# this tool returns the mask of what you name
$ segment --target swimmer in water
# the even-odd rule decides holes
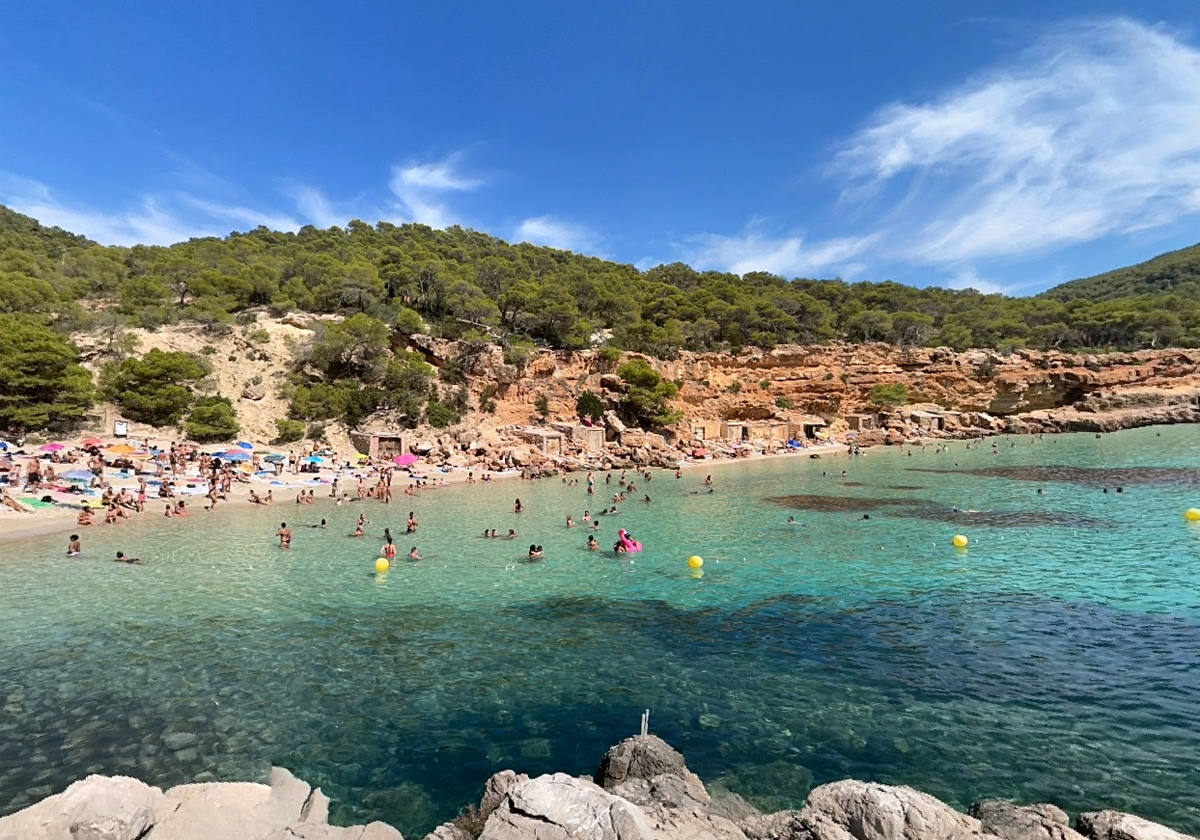
[[[589,534],[587,542],[587,546],[588,550],[594,552],[599,550],[599,544],[594,535]]]
[[[281,522],[280,527],[276,534],[280,540],[280,549],[289,549],[292,541],[292,531],[286,524],[286,522]]]
[[[72,534],[69,539],[66,556],[73,557],[80,555],[82,550],[79,536],[76,534]]]
[[[789,516],[787,519],[787,523],[786,524],[790,525],[794,525],[798,524],[793,516]]]
[[[568,514],[566,518],[566,528],[572,528],[576,526],[575,522],[572,515]]]
[[[408,557],[410,561],[418,561],[422,559],[420,555],[416,546],[413,546],[410,550]]]
[[[142,564],[142,560],[139,558],[133,558],[127,557],[122,551],[117,551],[114,560],[117,562],[121,562],[129,564]]]
[[[520,499],[518,497],[514,503],[513,509],[514,513],[523,513],[524,507]]]
[[[390,562],[395,560],[397,553],[397,549],[389,535],[381,549],[381,555]]]

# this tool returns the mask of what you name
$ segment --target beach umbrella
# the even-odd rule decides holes
[[[112,455],[131,455],[138,451],[135,447],[129,444],[117,444],[107,448],[105,453]]]
[[[41,451],[47,451],[49,452],[60,451],[66,448],[64,444],[56,442],[44,444],[41,448],[40,446]]]
[[[251,460],[251,456],[243,452],[239,451],[235,452],[223,453],[217,456],[227,461],[242,462]]]
[[[264,460],[268,462],[273,463],[283,462],[287,457],[283,455],[278,453],[273,453],[265,456]]]
[[[302,461],[306,463],[310,463],[323,464],[325,459],[319,456],[314,455],[303,458]]]
[[[255,448],[253,444],[249,442],[245,441],[241,441],[236,444],[239,448],[247,450],[252,450]]]
[[[84,470],[72,470],[63,474],[61,478],[71,481],[84,481],[90,483],[95,476],[91,472]]]
[[[81,445],[85,447],[93,447],[102,445],[105,442],[101,439],[92,437],[90,438],[86,438],[81,441]]]
[[[419,460],[417,455],[411,453],[407,453],[395,457],[393,462],[400,466],[410,466]]]
[[[361,453],[355,453],[355,459],[357,462],[368,461],[370,456],[365,454]]]

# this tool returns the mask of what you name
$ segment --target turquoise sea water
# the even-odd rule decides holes
[[[0,814],[15,810],[89,772],[132,774],[164,786],[191,780],[259,778],[272,763],[286,766],[334,797],[334,821],[384,819],[414,837],[457,813],[494,770],[591,772],[607,745],[635,732],[642,709],[652,709],[652,729],[683,751],[693,771],[770,809],[801,804],[810,785],[848,776],[911,784],[961,807],[987,795],[1056,802],[1069,810],[1115,806],[1197,833],[1200,827],[1200,531],[1180,514],[1200,502],[1200,429],[1182,426],[1110,434],[1001,439],[970,450],[874,451],[861,458],[791,459],[712,467],[717,492],[697,494],[705,472],[655,472],[616,517],[601,517],[600,542],[611,547],[617,527],[628,527],[648,548],[629,559],[585,552],[586,531],[562,524],[617,488],[600,480],[595,500],[554,480],[441,489],[392,504],[269,508],[85,530],[85,557],[67,560],[61,536],[0,546]],[[397,535],[402,557],[416,543],[426,559],[376,577],[373,566],[385,524]],[[327,531],[297,527],[294,549],[281,553],[272,534],[281,519],[300,524],[330,520]],[[346,538],[362,509],[372,521],[366,540]],[[518,530],[515,542],[478,537],[485,527]],[[108,562],[117,549],[146,558],[144,567]],[[521,562],[531,541],[546,546],[545,562]],[[684,559],[695,552],[705,558],[703,578],[692,577]],[[410,508],[423,523],[415,540],[402,535]],[[949,546],[958,531],[973,540],[966,553]],[[511,513],[518,495],[528,512]]]

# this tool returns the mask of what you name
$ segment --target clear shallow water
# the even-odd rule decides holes
[[[1009,441],[946,454],[873,451],[863,459],[788,460],[713,467],[717,493],[697,496],[703,472],[637,483],[655,502],[626,502],[619,517],[602,519],[601,544],[610,545],[620,524],[649,546],[631,562],[584,552],[585,531],[563,527],[564,515],[602,506],[556,481],[442,489],[391,506],[294,506],[89,529],[82,560],[62,558],[62,537],[0,546],[0,814],[14,810],[88,772],[131,773],[164,786],[194,779],[259,778],[273,762],[290,768],[334,797],[334,820],[385,819],[413,837],[457,813],[495,769],[591,771],[607,745],[635,731],[641,709],[652,708],[652,728],[684,752],[692,769],[770,809],[800,804],[810,785],[851,775],[914,785],[960,806],[987,795],[1054,801],[1069,809],[1116,806],[1194,833],[1200,830],[1200,529],[1182,521],[1182,509],[1200,505],[1200,429],[1177,427]],[[384,524],[399,535],[409,508],[422,520],[417,543],[426,559],[376,578],[372,570]],[[964,471],[1046,465],[1083,468],[1168,467],[1175,471],[1119,475],[1126,492],[1103,494],[1106,476],[1089,470],[1056,483]],[[835,513],[793,509],[766,499],[805,494],[863,499]],[[281,554],[272,535],[280,519],[309,524],[325,516],[328,531],[297,528],[294,550]],[[345,537],[362,508],[374,522],[363,541]],[[515,543],[477,537],[484,527],[519,530]],[[107,561],[118,548],[150,561],[140,568]],[[683,559],[695,552],[705,557],[704,578],[692,579]],[[530,541],[547,547],[542,564],[520,562]],[[956,531],[973,539],[966,554],[948,545]],[[510,513],[517,494],[529,511]],[[964,518],[954,507],[984,511]]]

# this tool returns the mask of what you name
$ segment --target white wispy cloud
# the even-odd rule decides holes
[[[982,279],[973,268],[968,267],[960,270],[957,274],[940,284],[945,288],[962,290],[973,289],[983,294],[1007,294],[1010,290],[998,284]]]
[[[182,203],[206,214],[211,218],[235,222],[244,227],[257,227],[261,226],[280,231],[296,231],[302,224],[290,215],[260,211],[242,206],[224,204],[188,194],[180,194],[179,199]]]
[[[154,196],[143,196],[128,209],[117,211],[104,211],[63,201],[45,184],[39,181],[7,173],[0,173],[0,202],[49,226],[57,226],[69,231],[82,234],[104,244],[120,245],[151,244],[166,245],[196,237],[224,235],[220,229],[198,220],[185,220]]]
[[[458,215],[445,200],[445,195],[449,193],[474,191],[485,184],[484,179],[467,175],[459,169],[464,155],[460,150],[440,160],[428,162],[416,162],[392,167],[389,187],[401,206],[397,208],[407,221],[414,221],[436,228],[444,228],[459,222]]]
[[[903,205],[903,212],[882,215],[877,224],[888,235],[881,247],[901,259],[924,264],[946,264],[1000,257],[1011,257],[1159,226],[1200,209],[1200,51],[1165,29],[1122,18],[1076,23],[1054,30],[1013,62],[971,79],[931,102],[888,104],[840,148],[830,172],[844,182],[846,199],[879,205]]]
[[[103,244],[129,246],[138,244],[167,245],[197,237],[224,236],[234,230],[265,226],[275,230],[297,230],[301,224],[290,215],[229,204],[184,192],[173,191],[159,195],[145,194],[132,200],[127,207],[114,210],[100,210],[62,197],[43,182],[9,173],[0,173],[0,202],[47,225],[82,234]]]
[[[519,241],[526,241],[531,243],[574,252],[596,254],[599,248],[602,237],[595,231],[587,226],[547,215],[524,219],[517,227],[514,238]]]
[[[735,236],[707,233],[689,237],[677,247],[686,261],[698,269],[712,269],[740,274],[755,271],[763,271],[786,276],[811,276],[826,273],[850,262],[870,247],[876,238],[874,234],[806,242],[803,236],[796,234],[774,236],[764,232],[762,222],[753,221]]]
[[[333,202],[318,188],[301,182],[289,181],[280,187],[282,193],[287,196],[294,202],[296,210],[306,222],[320,228],[326,228],[345,225],[353,215],[336,209]]]

